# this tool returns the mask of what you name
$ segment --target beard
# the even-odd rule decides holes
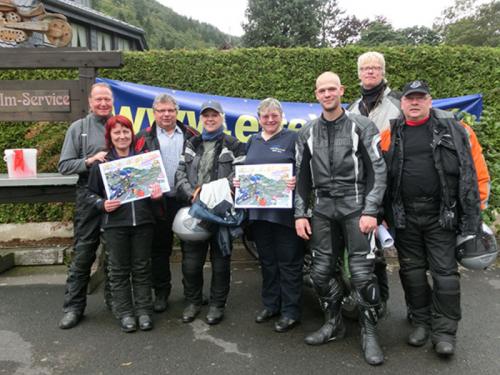
[[[322,104],[322,107],[323,111],[328,112],[333,112],[337,111],[340,105],[340,103],[339,101],[335,101],[328,104]]]

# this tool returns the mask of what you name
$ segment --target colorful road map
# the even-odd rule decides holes
[[[235,207],[240,208],[292,208],[292,192],[288,190],[286,180],[293,176],[293,168],[292,164],[257,164],[255,165],[240,165],[236,166],[235,176],[240,182],[240,187],[236,189],[235,198]]]
[[[159,183],[164,194],[170,190],[159,150],[151,152],[120,159],[105,163],[99,165],[105,188],[108,199],[117,199],[124,203],[146,198],[150,196],[150,184]]]

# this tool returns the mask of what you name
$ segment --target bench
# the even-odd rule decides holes
[[[9,178],[7,174],[0,174],[0,203],[37,203],[60,202],[75,202],[76,192],[76,183],[78,179],[78,175],[64,175],[57,173],[38,173],[36,177],[24,178]],[[104,277],[103,267],[104,253],[101,246],[98,251],[97,258],[92,268],[91,278],[89,282],[88,293],[92,292],[100,283]],[[0,271],[4,271],[13,266],[14,266],[12,259],[8,254],[0,259],[0,268]],[[4,267],[1,266],[4,262]]]

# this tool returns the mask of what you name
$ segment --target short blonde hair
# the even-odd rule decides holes
[[[278,110],[283,116],[283,110],[281,104],[277,99],[269,97],[261,101],[258,106],[257,111],[258,115],[260,116],[262,112],[269,109],[274,110]]]
[[[385,60],[384,55],[378,52],[372,51],[368,51],[359,56],[358,59],[357,63],[358,69],[358,76],[361,72],[361,67],[367,63],[370,62],[374,61],[378,63],[381,67],[382,76],[385,77]]]

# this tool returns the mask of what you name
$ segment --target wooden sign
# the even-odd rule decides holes
[[[81,86],[79,81],[67,80],[43,81],[44,80],[26,81],[0,81],[0,121],[73,121],[79,118],[84,117],[87,112],[87,98],[81,95]]]
[[[71,110],[70,101],[70,95],[69,90],[0,90],[0,112],[68,112]]]

